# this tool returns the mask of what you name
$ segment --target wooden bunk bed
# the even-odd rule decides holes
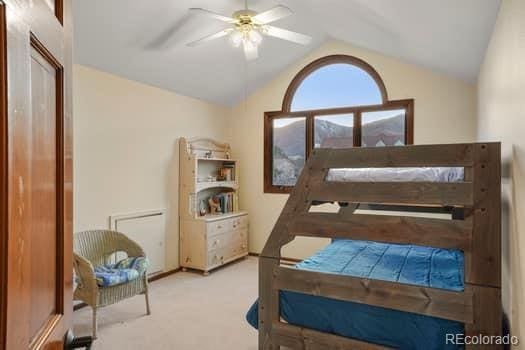
[[[282,321],[279,306],[280,291],[289,291],[424,315],[464,323],[466,335],[501,335],[502,322],[501,299],[501,204],[500,143],[472,143],[468,144],[424,145],[397,147],[341,149],[314,149],[265,246],[259,261],[259,349],[275,350],[283,347],[295,349],[384,349],[380,345],[296,326]],[[464,290],[460,292],[290,268],[280,264],[281,248],[298,236],[351,239],[415,245],[460,250],[464,253]],[[464,167],[464,181],[451,183],[437,182],[332,182],[326,180],[329,170],[339,168],[385,168],[389,167]],[[358,203],[439,207],[451,206],[464,209],[464,215],[461,219],[447,220],[419,217],[355,214],[354,209]],[[311,204],[319,201],[348,202],[348,206],[335,213],[310,213]],[[466,349],[501,349],[501,345],[470,346]]]

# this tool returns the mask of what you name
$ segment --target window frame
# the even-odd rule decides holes
[[[353,114],[354,118],[353,133],[353,147],[361,147],[362,113],[401,109],[405,109],[405,145],[410,145],[414,143],[414,99],[389,100],[384,82],[374,68],[364,61],[356,57],[343,55],[333,55],[318,59],[305,67],[294,77],[287,90],[284,97],[281,111],[264,112],[264,193],[280,193],[285,194],[290,193],[294,186],[278,186],[273,184],[273,120],[283,118],[306,117],[306,130],[305,147],[306,161],[315,147],[314,141],[315,129],[315,117],[343,114]],[[291,111],[291,104],[296,91],[304,80],[312,73],[325,66],[340,63],[351,64],[364,70],[376,81],[383,100],[383,104],[345,107],[299,111]]]

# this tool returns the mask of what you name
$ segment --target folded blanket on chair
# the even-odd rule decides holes
[[[102,287],[107,287],[122,284],[136,279],[145,273],[149,264],[148,259],[144,257],[130,257],[113,264],[98,266],[94,268],[97,284]]]

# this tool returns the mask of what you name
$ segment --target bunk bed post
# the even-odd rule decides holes
[[[259,350],[277,350],[281,347],[276,343],[276,333],[273,329],[273,325],[280,321],[279,298],[279,293],[275,285],[275,279],[274,272],[280,264],[281,252],[282,247],[293,240],[294,236],[290,235],[288,231],[288,224],[295,216],[308,212],[311,204],[308,200],[309,186],[309,182],[314,180],[322,181],[328,170],[323,168],[321,160],[326,159],[320,155],[325,153],[322,151],[314,150],[304,166],[305,170],[301,174],[275,225],[265,246],[260,256],[259,263]]]
[[[501,158],[500,143],[476,144],[474,161],[476,161],[471,171],[466,171],[466,180],[473,181],[474,199],[473,216],[474,224],[471,251],[465,254],[465,281],[473,293],[473,300],[474,324],[466,324],[465,330],[467,336],[479,335],[500,336],[502,332],[501,279]],[[501,349],[502,345],[468,346],[467,349]]]
[[[280,320],[279,299],[279,295],[277,290],[273,288],[273,272],[275,267],[279,265],[279,259],[261,256],[259,260],[259,350],[278,350],[279,346],[273,344],[272,325]]]

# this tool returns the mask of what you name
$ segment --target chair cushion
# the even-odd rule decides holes
[[[97,284],[101,287],[109,287],[129,282],[136,279],[145,273],[149,264],[148,258],[142,257],[131,257],[122,260],[114,264],[99,266],[94,268]]]

